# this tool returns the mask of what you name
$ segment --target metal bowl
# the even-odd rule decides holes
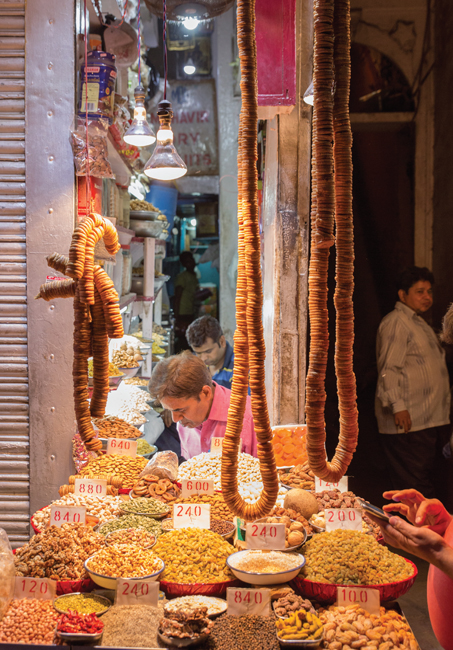
[[[155,514],[133,511],[122,508],[118,511],[120,515],[133,515],[144,516],[155,519],[162,519],[167,518],[171,511],[171,508],[168,508],[168,510],[161,514]]]
[[[85,597],[89,597],[94,595],[96,598],[105,602],[106,608],[100,612],[96,612],[96,616],[101,616],[107,612],[111,608],[113,604],[111,600],[107,597],[95,594],[78,592],[74,592],[60,596],[57,596],[54,602],[54,606],[55,610],[61,614],[67,614],[67,610],[63,610],[58,608],[58,602],[66,598],[71,597],[76,595]]]
[[[267,585],[280,584],[288,582],[296,577],[302,569],[306,562],[305,557],[299,554],[294,555],[298,555],[300,563],[294,568],[272,573],[261,573],[248,571],[234,567],[234,558],[242,557],[246,554],[251,553],[255,553],[258,551],[250,550],[245,550],[234,553],[226,558],[226,564],[236,577],[243,582],[255,585]]]
[[[130,229],[135,231],[136,236],[141,237],[158,237],[166,227],[170,226],[167,221],[140,220],[136,220],[130,219]]]
[[[209,634],[200,635],[194,638],[186,638],[180,639],[176,637],[168,637],[162,634],[158,630],[157,635],[159,640],[166,645],[172,647],[187,647],[199,644],[201,643],[209,637]]]
[[[131,378],[135,376],[138,372],[140,368],[140,362],[136,362],[139,364],[135,367],[131,368],[122,367],[118,369],[124,374],[126,378]]]
[[[277,638],[281,646],[282,647],[305,648],[310,648],[312,649],[319,648],[322,643],[324,639],[324,633],[319,639],[305,640],[300,639],[290,640],[285,640],[280,638],[277,633]]]
[[[93,559],[94,555],[93,555],[84,562],[84,567],[86,571],[94,582],[100,586],[107,589],[116,589],[117,580],[117,576],[109,576],[102,574],[97,573],[89,568],[88,563]],[[165,567],[165,562],[161,559],[162,566],[159,570],[152,574],[136,577],[132,577],[129,579],[134,580],[146,579],[154,581],[158,580],[159,576],[164,571]]]
[[[143,210],[139,211],[130,211],[130,217],[135,220],[141,221],[145,221],[149,220],[153,221],[156,220],[161,213],[158,210],[154,211]]]
[[[69,642],[79,644],[91,644],[98,641],[102,638],[103,631],[96,634],[80,633],[67,633],[61,632],[56,628],[56,635],[65,642]]]

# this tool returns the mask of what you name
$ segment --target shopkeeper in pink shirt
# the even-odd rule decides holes
[[[189,352],[182,353],[162,360],[155,367],[149,385],[150,394],[161,402],[163,407],[171,411],[173,419],[177,424],[181,445],[181,454],[184,458],[189,459],[201,453],[210,451],[211,437],[224,437],[226,428],[231,391],[213,381],[210,372],[205,363]],[[257,457],[257,444],[251,408],[250,398],[248,396],[241,436],[242,444],[241,451]]]

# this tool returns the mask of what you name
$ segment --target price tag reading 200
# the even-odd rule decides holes
[[[181,498],[186,498],[192,495],[210,495],[214,494],[214,481],[211,479],[181,479]]]
[[[286,529],[285,524],[274,524],[248,523],[246,526],[246,538],[247,548],[252,549],[285,550]]]
[[[48,600],[54,600],[56,593],[56,581],[45,578],[17,577],[15,579],[14,599],[18,599],[27,598],[31,599]]]
[[[227,611],[229,615],[237,616],[250,615],[270,616],[270,589],[227,588]]]
[[[209,529],[210,527],[210,504],[174,504],[173,509],[173,524],[175,529],[180,528],[189,528],[187,527]]]
[[[351,508],[339,508],[335,509],[325,509],[326,533],[337,529],[362,531],[362,515],[360,510]]]
[[[93,496],[102,497],[107,495],[107,480],[105,479],[75,478],[74,494],[79,494],[85,496]]]
[[[135,458],[137,454],[137,440],[120,439],[114,438],[109,438],[107,442],[107,455],[113,454],[118,455],[134,457]]]
[[[63,524],[70,523],[68,524],[77,523],[85,524],[86,518],[86,507],[70,507],[56,506],[52,505],[51,507],[50,526],[54,526],[61,527]]]
[[[350,586],[346,587],[337,587],[337,605],[345,607],[358,604],[371,615],[380,616],[380,592],[376,589],[365,588],[358,586]]]
[[[147,579],[117,578],[117,587],[115,605],[144,605],[157,607],[159,594],[159,582]]]
[[[327,482],[322,479],[315,477],[315,493],[323,492],[325,490],[337,490],[343,493],[348,491],[348,476],[344,476],[337,482]]]

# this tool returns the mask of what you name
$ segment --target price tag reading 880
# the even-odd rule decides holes
[[[115,605],[145,605],[157,607],[159,594],[159,582],[147,579],[117,578],[117,584]]]
[[[321,492],[325,490],[338,490],[341,492],[348,492],[348,476],[343,476],[339,481],[335,483],[331,482],[327,482],[315,476],[315,492],[317,493]]]
[[[211,454],[216,455],[222,455],[223,438],[215,437],[211,439],[211,446],[210,450]]]
[[[337,587],[337,605],[345,607],[358,604],[371,615],[380,616],[380,594],[379,590],[375,589],[347,586],[349,587]]]
[[[109,438],[107,442],[107,455],[115,454],[116,455],[129,456],[135,458],[137,454],[137,440],[120,439],[114,438]]]
[[[210,504],[174,504],[173,509],[173,524],[175,529],[180,528],[185,528],[190,527],[208,529],[210,528]]]
[[[43,600],[51,600],[55,599],[56,593],[56,581],[45,578],[17,577],[15,579],[14,599],[20,599],[25,598]]]
[[[272,524],[248,523],[246,526],[246,541],[248,549],[256,549],[279,550],[285,549],[286,529],[285,524]]]
[[[351,508],[339,508],[335,509],[325,509],[326,533],[337,529],[362,531],[362,515],[360,510]]]
[[[192,495],[210,495],[214,494],[214,481],[206,479],[181,479],[181,498],[189,497]]]
[[[51,507],[50,526],[54,525],[60,528],[63,524],[70,523],[68,524],[77,523],[85,524],[86,518],[86,507],[74,507],[52,506]]]
[[[253,615],[270,616],[270,589],[227,588],[227,613],[234,616]]]
[[[85,496],[93,496],[102,497],[107,495],[107,479],[101,479],[76,478],[75,481],[74,494],[79,494]]]

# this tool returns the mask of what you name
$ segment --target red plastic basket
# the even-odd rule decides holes
[[[176,597],[193,595],[216,596],[225,596],[227,588],[241,586],[243,583],[237,579],[228,581],[213,583],[186,584],[164,581],[160,581],[160,587],[167,597]]]
[[[317,601],[331,604],[337,601],[337,588],[345,585],[316,582],[300,576],[296,576],[290,583],[297,593],[306,598],[317,600]],[[410,564],[413,570],[413,575],[403,580],[390,583],[386,583],[377,585],[362,585],[366,587],[379,590],[381,602],[395,600],[406,593],[410,589],[414,583],[418,572],[416,565],[405,557],[406,562]]]

